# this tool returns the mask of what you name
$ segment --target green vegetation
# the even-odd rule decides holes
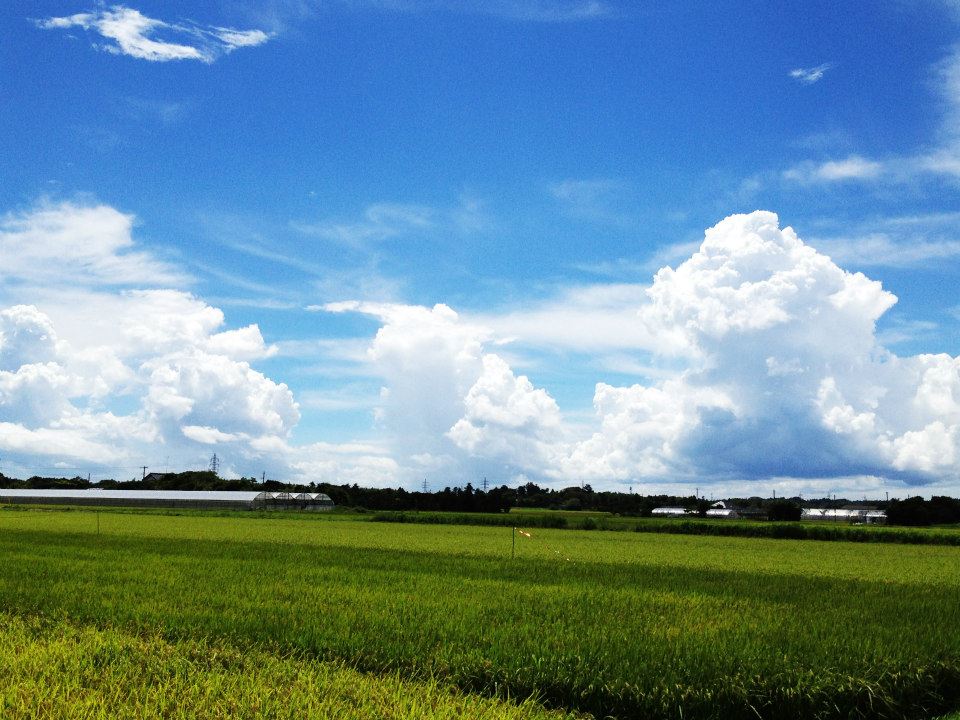
[[[156,634],[136,635],[112,628],[80,627],[64,622],[0,614],[0,716],[8,720],[25,720],[33,718],[135,719],[148,718],[337,718],[349,719],[388,718],[420,720],[425,717],[451,720],[464,717],[494,720],[561,720],[565,715],[549,712],[529,700],[520,705],[452,691],[434,681],[411,682],[394,675],[379,677],[363,674],[338,663],[324,663],[276,653],[257,647],[242,649],[201,639],[170,642]]]
[[[567,528],[589,530],[631,531],[643,533],[673,534],[831,541],[944,545],[960,546],[960,528],[912,528],[854,525],[843,523],[805,522],[773,522],[672,518],[664,519],[619,517],[590,512],[530,511],[504,514],[426,512],[379,512],[371,515],[370,519],[377,522],[466,525],[537,528]]]
[[[0,606],[20,616],[61,618],[73,625],[91,625],[187,648],[192,642],[269,653],[283,660],[332,662],[409,681],[440,682],[493,697],[538,697],[553,706],[604,716],[666,718],[929,717],[960,708],[960,550],[953,547],[538,529],[517,538],[516,560],[510,561],[511,528],[277,518],[241,520],[229,517],[102,514],[98,536],[93,512],[0,512]]]

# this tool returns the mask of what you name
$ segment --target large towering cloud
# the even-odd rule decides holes
[[[565,423],[553,397],[513,371],[502,357],[488,351],[494,334],[474,327],[446,307],[380,306],[375,313],[385,321],[372,346],[371,357],[385,379],[383,412],[393,427],[416,438],[430,438],[431,452],[504,462],[516,470],[558,481],[721,480],[781,477],[822,478],[873,475],[917,483],[939,480],[960,469],[960,360],[942,354],[899,358],[877,343],[876,321],[897,302],[893,295],[861,273],[849,273],[799,239],[791,228],[780,229],[777,216],[767,211],[729,217],[707,231],[700,249],[676,268],[662,268],[634,310],[638,333],[647,346],[635,349],[638,367],[659,354],[682,368],[652,384],[617,387],[599,382],[594,395],[595,427],[577,439],[575,428]],[[374,310],[358,305],[337,308]]]
[[[595,403],[603,428],[573,453],[580,472],[625,477],[649,467],[653,473],[675,471],[727,477],[818,477],[864,473],[896,475],[916,480],[956,471],[958,360],[947,356],[896,357],[876,342],[875,324],[897,299],[861,273],[848,273],[800,240],[791,228],[780,229],[774,213],[731,216],[707,232],[700,250],[675,269],[659,270],[638,318],[654,335],[669,339],[664,348],[685,355],[689,368],[677,377],[653,387],[612,388],[598,385]]]
[[[661,268],[648,292],[649,303],[639,309],[638,320],[664,341],[663,351],[684,355],[688,367],[681,375],[653,387],[612,388],[598,385],[595,403],[604,429],[577,448],[578,469],[596,475],[614,470],[621,478],[649,467],[650,473],[672,472],[747,476],[844,474],[890,469],[880,457],[861,448],[824,420],[833,406],[820,391],[829,382],[861,407],[877,402],[888,392],[890,355],[875,343],[875,322],[897,299],[861,274],[849,274],[802,242],[790,228],[780,230],[775,214],[761,212],[730,217],[708,231],[698,252],[675,269]],[[609,457],[621,458],[617,467],[610,468]]]

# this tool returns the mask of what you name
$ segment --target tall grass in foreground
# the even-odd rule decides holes
[[[111,628],[78,627],[66,622],[0,614],[0,716],[6,720],[50,718],[83,718],[87,720],[130,718],[248,718],[356,720],[383,718],[406,720],[476,718],[480,720],[560,720],[571,716],[549,711],[529,700],[519,705],[457,692],[434,681],[409,682],[394,674],[381,677],[362,674],[339,663],[325,663],[272,653],[259,647],[241,649],[222,643],[195,638],[172,643],[157,634],[136,635]]]
[[[268,643],[305,656],[342,661],[362,669],[449,680],[466,690],[519,697],[537,694],[556,706],[621,717],[751,718],[928,717],[960,704],[960,549],[945,547],[620,533],[538,530],[518,544],[517,560],[509,561],[510,529],[370,523],[119,515],[102,518],[102,534],[97,537],[89,515],[45,512],[0,514],[0,606],[19,613],[63,614],[74,621],[163,634],[169,640],[207,639],[240,647]]]

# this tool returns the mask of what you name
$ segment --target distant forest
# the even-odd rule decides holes
[[[554,510],[606,512],[627,516],[648,517],[654,508],[666,506],[681,507],[704,514],[714,502],[693,496],[648,495],[594,490],[588,485],[555,490],[530,483],[514,488],[503,485],[483,491],[468,483],[463,487],[447,487],[435,492],[408,491],[401,488],[366,488],[355,485],[337,485],[326,483],[292,484],[271,480],[263,482],[255,478],[225,479],[210,471],[188,471],[179,473],[152,473],[142,480],[119,481],[105,480],[93,483],[82,477],[56,478],[35,476],[24,480],[0,476],[0,488],[21,489],[85,489],[259,491],[322,492],[328,494],[337,506],[375,511],[440,511],[498,513],[514,508],[538,508]],[[919,497],[897,500],[871,502],[870,506],[887,511],[888,524],[922,526],[960,523],[960,500],[943,496],[935,496],[929,500]],[[844,498],[822,498],[816,499],[751,497],[724,499],[725,504],[743,512],[745,516],[773,520],[799,520],[802,507],[841,508],[855,504]]]

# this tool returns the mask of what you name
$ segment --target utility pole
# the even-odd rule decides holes
[[[140,466],[142,470],[142,479],[145,479],[146,471],[147,468],[148,470],[148,466]]]

